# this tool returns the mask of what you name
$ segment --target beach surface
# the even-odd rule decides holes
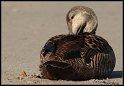
[[[117,1],[115,2],[107,2],[103,1],[96,2],[98,1],[90,2],[84,1],[80,2],[80,1],[76,2],[70,1],[72,2],[63,2],[65,1],[59,2],[55,1],[51,2],[50,1],[44,2],[46,1],[36,2],[21,2],[17,2],[13,1],[13,2],[2,1],[2,26],[1,33],[2,39],[1,64],[1,84],[16,84],[14,85],[21,84],[36,84],[47,85],[47,84],[51,85],[55,84],[62,85],[72,85],[70,84],[79,85],[86,85],[84,84],[95,85],[97,84],[102,85],[115,85],[119,84],[122,85],[123,83],[123,78],[122,74],[123,70],[122,43],[122,33],[123,35],[122,26],[122,11],[123,5],[122,7],[122,2]],[[116,64],[113,72],[110,78],[97,80],[99,79],[93,79],[85,81],[73,81],[59,80],[55,80],[41,79],[36,77],[40,72],[39,73],[40,56],[40,52],[42,48],[49,38],[50,38],[56,35],[63,34],[68,34],[68,31],[65,17],[68,11],[71,7],[75,6],[78,5],[82,5],[87,6],[93,9],[95,12],[97,16],[98,20],[98,27],[96,33],[98,35],[106,39],[112,47],[115,53],[116,59]],[[24,72],[27,74],[22,74]],[[20,73],[23,75],[21,77]]]

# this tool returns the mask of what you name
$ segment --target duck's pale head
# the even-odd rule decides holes
[[[91,33],[95,34],[96,29],[98,24],[97,17],[93,10],[91,8],[83,6],[76,6],[72,8],[71,8],[68,13],[67,12],[66,18],[68,29],[70,34],[76,34],[74,35],[78,34],[81,34],[85,32]]]

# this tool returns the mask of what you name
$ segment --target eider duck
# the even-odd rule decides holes
[[[95,34],[97,27],[98,24],[96,15],[92,9],[88,7],[82,6],[76,6],[69,10],[69,11],[66,16],[67,26],[68,26],[69,34],[63,35],[58,35],[51,38],[47,41],[45,45],[41,51],[40,56],[40,64],[39,69],[41,72],[42,78],[50,79],[54,79],[56,80],[60,79],[65,80],[84,80],[93,79],[106,78],[110,76],[115,66],[115,61],[116,61],[114,52],[112,48],[105,39]]]

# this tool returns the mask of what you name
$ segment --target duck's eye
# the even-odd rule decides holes
[[[71,16],[71,19],[75,18],[73,17],[75,16]]]

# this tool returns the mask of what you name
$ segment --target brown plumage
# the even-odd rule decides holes
[[[66,18],[68,27],[71,34],[63,35],[58,35],[51,38],[47,41],[45,45],[41,51],[40,55],[40,59],[41,63],[39,67],[43,78],[52,79],[56,79],[75,80],[85,80],[95,78],[106,78],[110,76],[115,66],[115,55],[112,48],[111,47],[105,39],[99,36],[95,35],[96,27],[97,27],[97,23],[96,21],[97,19],[94,12],[93,11],[91,12],[90,8],[89,8],[82,6],[76,6],[69,11]],[[76,24],[74,24],[78,26],[77,27],[73,29],[73,23],[74,21],[70,19],[69,20],[70,13],[76,12],[73,14],[72,14],[75,18],[71,18],[74,19],[77,21],[76,19],[77,17],[78,21],[82,16],[82,14],[78,14],[78,12],[82,12],[86,13],[83,11],[87,11],[88,17],[90,14],[90,22],[92,21],[93,24],[85,25],[88,24],[88,21],[84,22],[81,20],[77,22],[80,23],[80,25]],[[90,25],[94,25],[95,26],[90,26]],[[76,15],[78,16],[75,17],[75,14]],[[71,22],[70,24],[68,23]],[[75,32],[76,29],[76,34]]]

